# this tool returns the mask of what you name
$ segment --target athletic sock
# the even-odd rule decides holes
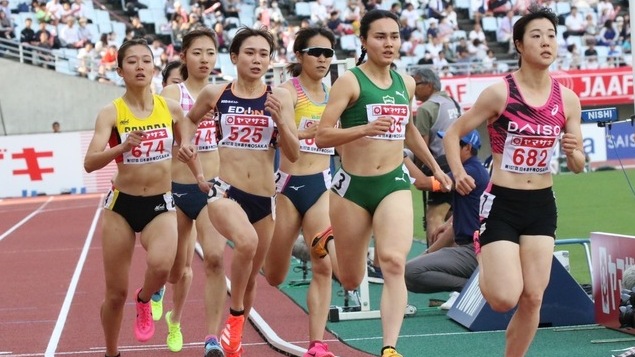
[[[243,316],[244,314],[244,309],[242,310],[233,310],[231,307],[230,310],[230,315],[235,316]]]

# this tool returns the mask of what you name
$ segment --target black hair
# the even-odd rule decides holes
[[[374,21],[379,20],[385,18],[389,18],[394,20],[401,29],[401,25],[399,19],[395,13],[385,10],[375,9],[366,13],[362,18],[360,22],[360,37],[366,39],[368,34],[369,29],[371,25]],[[360,56],[356,64],[358,66],[363,63],[366,53],[366,48],[362,47]]]
[[[177,60],[175,61],[168,62],[164,68],[161,73],[162,77],[162,82],[163,86],[167,86],[167,80],[169,76],[172,71],[173,70],[182,66],[182,65],[181,61]]]
[[[538,19],[547,19],[553,24],[554,30],[557,34],[558,17],[551,9],[547,7],[543,7],[533,3],[528,9],[528,13],[517,20],[513,27],[513,45],[516,46],[516,42],[522,42],[526,29],[527,25],[532,21]],[[520,56],[518,62],[519,68],[521,65],[521,57]]]
[[[185,56],[187,51],[195,40],[200,37],[208,37],[213,41],[215,49],[219,48],[218,47],[218,43],[216,35],[212,30],[206,27],[201,26],[189,32],[183,37],[181,51]],[[189,76],[186,63],[182,62],[180,69],[180,74],[183,80],[186,80]]]
[[[331,45],[332,50],[335,44],[335,37],[332,31],[325,27],[308,27],[302,28],[296,33],[293,50],[297,57],[300,52],[308,47],[308,42],[314,37],[318,36],[322,36],[328,39]],[[302,71],[302,65],[298,63],[291,63],[286,66],[286,72],[295,77],[300,75]]]
[[[126,53],[129,48],[136,46],[144,46],[149,51],[152,58],[154,58],[153,54],[146,40],[142,38],[136,38],[129,40],[125,41],[120,47],[117,52],[117,64],[118,68],[122,68],[122,64]]]
[[[241,26],[237,31],[229,47],[230,54],[238,55],[240,51],[240,48],[245,40],[250,37],[256,37],[260,36],[266,39],[270,47],[270,58],[274,53],[275,45],[273,35],[264,27],[257,29],[252,28],[245,26]]]

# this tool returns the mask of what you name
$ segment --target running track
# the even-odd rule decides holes
[[[68,195],[0,200],[0,356],[103,356],[105,350],[98,311],[103,297],[104,289],[100,239],[101,195]],[[204,335],[203,268],[201,260],[195,257],[194,268],[194,281],[187,301],[183,319],[184,349],[178,354],[170,353],[165,344],[167,329],[163,321],[158,321],[155,337],[143,345],[134,339],[132,329],[134,309],[130,293],[142,283],[145,251],[137,244],[131,271],[129,293],[129,302],[126,306],[120,340],[121,356],[202,356]],[[307,347],[307,316],[296,304],[276,289],[268,286],[262,277],[259,279],[255,310],[270,330],[280,339],[301,347]],[[246,357],[264,357],[288,355],[274,350],[251,324],[246,324],[243,340]],[[350,348],[327,333],[324,338],[338,356],[361,357],[370,355]],[[227,248],[225,262],[227,266],[231,258],[231,250]],[[171,305],[169,292],[164,302],[167,311]]]

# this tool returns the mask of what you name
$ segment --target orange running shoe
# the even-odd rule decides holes
[[[241,343],[244,323],[244,315],[238,316],[230,315],[227,320],[225,327],[221,334],[221,346],[228,356],[237,355],[239,357],[242,351],[242,347]]]
[[[311,246],[311,254],[315,257],[322,259],[328,255],[327,245],[330,240],[334,238],[332,228],[330,225],[325,231],[313,238]]]

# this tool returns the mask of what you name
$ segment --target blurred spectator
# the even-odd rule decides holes
[[[53,19],[58,20],[62,17],[61,16],[63,9],[62,5],[57,1],[59,0],[49,0],[45,5],[45,9],[46,11],[49,15],[52,21]]]
[[[259,5],[259,6],[255,8],[254,13],[254,18],[258,19],[259,23],[260,21],[260,26],[263,26],[269,28],[271,25],[271,10],[268,4],[267,0],[260,0]]]
[[[429,26],[426,33],[426,37],[428,41],[432,38],[437,38],[438,34],[438,20],[435,18],[433,18],[429,20]]]
[[[445,42],[449,42],[454,32],[453,26],[449,22],[447,17],[443,17],[440,21],[438,25],[438,35],[437,35],[442,43]]]
[[[164,11],[166,18],[168,21],[172,21],[173,17],[175,13],[175,9],[174,4],[175,4],[175,0],[165,0],[164,7]]]
[[[95,77],[95,80],[100,83],[110,84],[114,84],[116,83],[112,82],[110,78],[108,77],[107,72],[108,71],[104,65],[99,65],[97,73]]]
[[[598,35],[597,41],[597,45],[604,46],[608,46],[612,44],[616,44],[618,39],[618,34],[613,24],[613,20],[610,19],[605,21],[603,26]]]
[[[310,18],[312,23],[317,26],[324,26],[328,20],[329,16],[329,12],[327,8],[323,3],[323,0],[319,0],[311,2],[311,16]]]
[[[132,31],[132,38],[145,38],[146,34],[147,34],[145,29],[138,16],[132,16],[131,19],[131,23],[129,29],[128,27],[128,31]]]
[[[21,31],[20,36],[20,42],[22,43],[26,43],[32,45],[36,43],[37,43],[37,38],[35,34],[35,32],[32,28],[32,19],[30,18],[26,18],[25,20],[24,27]]]
[[[565,27],[566,25],[568,35],[573,36],[580,36],[584,35],[585,31],[585,22],[583,17],[581,13],[579,13],[577,7],[573,6],[570,13],[565,18]]]
[[[389,11],[396,15],[398,18],[401,17],[402,9],[401,3],[399,2],[393,2],[391,6]]]
[[[515,50],[513,42],[513,22],[514,12],[511,10],[509,10],[504,18],[500,22],[497,32],[497,42],[506,45],[506,48],[509,55],[515,53]]]
[[[424,55],[423,57],[418,60],[417,64],[420,65],[433,65],[434,63],[432,54],[427,50],[425,50]]]
[[[221,52],[228,52],[229,48],[229,42],[227,32],[225,31],[223,23],[218,22],[214,25],[213,29],[216,35],[218,44],[218,51]]]
[[[483,43],[487,43],[486,35],[482,29],[482,27],[480,23],[475,23],[473,26],[472,30],[469,32],[468,37],[469,40],[472,41],[477,38],[478,39]]]
[[[155,65],[157,66],[161,66],[161,62],[160,58],[163,53],[165,52],[165,48],[163,43],[162,43],[160,39],[156,38],[154,38],[150,46],[150,49],[153,55]]]
[[[608,59],[612,61],[615,65],[616,66],[620,66],[624,64],[623,61],[623,57],[622,48],[618,46],[615,44],[611,44],[607,53]]]
[[[446,66],[442,67],[439,73],[439,77],[442,78],[446,78],[453,77],[454,75],[451,71],[449,66]]]
[[[79,27],[78,25],[78,29],[80,40],[89,42],[93,42],[92,33],[88,27],[87,28],[88,22],[89,21],[85,18],[80,18],[78,21]]]
[[[68,18],[72,18],[75,19],[71,5],[69,2],[64,2],[60,5],[62,5],[62,10],[60,13],[60,20],[58,20],[62,23],[67,23]]]
[[[568,45],[568,54],[566,58],[568,65],[568,66],[564,68],[567,69],[576,70],[581,68],[582,59],[581,57],[580,50],[575,43],[572,44]]]
[[[510,1],[508,0],[489,0],[488,2],[488,6],[489,10],[494,16],[498,17],[502,17],[506,15],[508,11],[512,10],[512,5]]]
[[[437,70],[439,70],[444,67],[447,67],[449,64],[448,60],[446,59],[446,55],[444,51],[442,51],[438,53],[438,57],[434,58],[433,59],[433,64]]]
[[[481,19],[487,12],[488,14],[488,1],[486,0],[471,0],[471,9],[475,23],[481,23]]]
[[[51,20],[51,14],[47,11],[45,7],[45,3],[40,3],[36,1],[33,2],[33,11],[35,14],[35,18],[38,22],[38,23],[42,22],[49,23]]]
[[[442,0],[430,0],[428,3],[428,18],[434,18],[438,20],[446,16],[445,9],[445,2]]]
[[[484,60],[487,56],[487,52],[489,49],[486,44],[482,43],[479,39],[475,39],[470,43],[468,43],[468,51],[473,59],[480,61]]]
[[[184,20],[188,18],[188,14],[186,10],[182,7],[182,5],[180,1],[174,1],[172,4],[173,8],[172,15],[170,19],[170,21],[174,21],[178,19],[179,17]]]
[[[458,22],[458,16],[455,10],[454,11],[454,6],[450,3],[448,3],[446,9],[446,17],[448,21],[449,25],[450,23],[451,25],[454,30],[458,30],[459,29]]]
[[[54,69],[53,56],[51,55],[51,51],[53,48],[52,44],[49,31],[41,31],[39,34],[39,41],[34,45],[40,49],[44,49],[46,51],[36,51],[36,60],[42,67],[50,69]]]
[[[482,68],[484,73],[494,73],[494,65],[497,60],[495,56],[495,54],[493,50],[489,49],[486,52],[486,57],[482,59]]]
[[[584,43],[588,42],[589,39],[595,39],[598,35],[599,30],[597,24],[595,16],[592,15],[594,14],[588,13],[585,17],[585,25],[584,23],[585,32],[582,38],[583,42]]]
[[[595,60],[597,61],[598,52],[597,51],[595,48],[595,44],[594,42],[590,42],[586,45],[588,45],[587,49],[584,52],[584,56],[587,63],[590,60]]]
[[[275,0],[271,2],[270,16],[272,22],[277,23],[286,24],[287,22],[279,6],[279,2]]]
[[[74,16],[79,19],[84,18],[90,23],[89,14],[83,1],[85,0],[74,0],[74,1],[71,7],[72,7],[73,15]]]
[[[74,17],[69,17],[67,20],[65,25],[61,27],[60,34],[60,38],[62,46],[70,48],[78,49],[83,47],[86,41],[81,39],[78,27],[74,25],[76,21]]]
[[[10,17],[8,17],[6,13],[4,11],[0,11],[0,37],[1,37],[5,39],[11,39],[15,38],[15,34],[13,24]]]
[[[440,53],[443,49],[443,42],[437,37],[433,37],[429,39],[428,43],[425,44],[425,49],[430,52],[430,53],[433,58],[438,57],[439,51]]]
[[[95,51],[98,55],[98,57],[102,57],[105,52],[107,48],[109,43],[108,40],[108,34],[106,33],[102,33],[99,39],[95,43]]]
[[[61,133],[61,126],[59,122],[56,121],[52,123],[52,132],[55,133]]]
[[[416,28],[418,22],[420,18],[420,15],[418,11],[411,2],[406,2],[400,16],[401,18],[405,18],[406,20],[407,25],[411,28]]]
[[[90,42],[86,42],[85,46],[79,50],[77,56],[78,62],[78,66],[77,70],[80,76],[87,77],[89,73],[93,70],[93,66],[95,63],[98,54],[97,53],[94,48],[94,45]]]
[[[138,11],[141,9],[147,9],[147,5],[146,5],[142,3],[138,1],[140,0],[128,0],[125,4],[124,13],[129,17],[133,17],[138,16]]]
[[[113,70],[116,67],[117,63],[117,47],[113,45],[109,45],[106,51],[103,55],[101,59],[101,65],[104,66],[107,71]]]
[[[346,24],[341,20],[339,10],[334,10],[330,12],[330,17],[326,24],[327,27],[338,37],[346,34],[352,32],[352,26]],[[346,30],[350,29],[350,31]]]
[[[359,28],[359,22],[361,18],[362,11],[362,7],[359,0],[348,0],[347,6],[344,10],[342,14],[345,23],[353,25],[353,28],[356,33]]]
[[[8,0],[1,0],[0,3],[0,12],[4,12],[7,18],[10,18],[11,16],[11,11],[9,7],[9,3]]]

